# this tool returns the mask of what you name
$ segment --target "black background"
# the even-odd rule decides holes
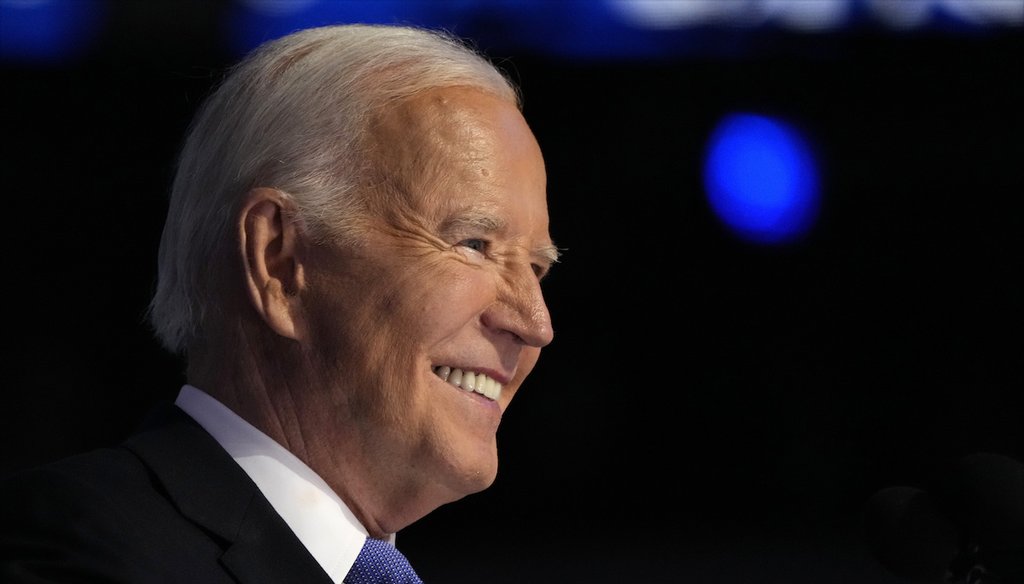
[[[676,59],[584,62],[482,45],[523,87],[525,112],[547,157],[552,234],[566,253],[546,285],[557,337],[507,413],[499,436],[502,461],[497,483],[489,490],[442,508],[401,533],[398,542],[427,582],[896,582],[871,560],[859,526],[862,504],[876,489],[895,484],[930,486],[961,456],[985,450],[1024,459],[1020,260],[1024,161],[1024,45],[1019,28],[999,34],[892,33],[877,31],[758,37],[742,56],[687,55]],[[141,320],[154,281],[156,249],[175,155],[192,112],[233,57],[220,47],[215,9],[143,9],[128,2],[117,7],[97,49],[79,62],[46,66],[3,64],[1,104],[6,388],[0,432],[3,471],[20,468],[120,440],[156,399],[172,399],[181,383],[180,362],[162,352]],[[708,135],[721,117],[736,110],[779,116],[798,125],[818,149],[824,208],[808,238],[788,247],[766,248],[743,243],[717,222],[702,196],[701,159]],[[552,576],[525,576],[540,563],[556,570]]]

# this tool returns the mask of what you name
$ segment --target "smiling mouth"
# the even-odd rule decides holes
[[[446,366],[433,367],[433,372],[440,378],[449,384],[466,391],[474,392],[492,400],[499,400],[502,389],[502,384],[484,374]]]

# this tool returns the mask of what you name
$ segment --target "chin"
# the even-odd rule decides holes
[[[495,457],[491,459],[469,467],[463,466],[452,476],[453,480],[449,483],[458,498],[482,491],[492,486],[496,479],[497,473],[497,462]]]
[[[419,451],[418,465],[415,458],[409,461],[413,467],[419,467],[421,477],[436,485],[453,500],[487,489],[495,482],[499,464],[497,443],[494,435],[483,435],[479,432],[464,432],[444,435],[445,440],[438,440],[438,435],[433,436],[428,448]]]
[[[471,492],[480,492],[492,486],[496,479],[496,467],[494,470],[478,476],[475,485],[474,484],[475,490]]]

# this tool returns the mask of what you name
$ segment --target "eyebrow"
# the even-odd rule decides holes
[[[501,230],[506,226],[506,222],[488,213],[474,210],[464,212],[458,216],[450,218],[444,222],[441,226],[443,232],[457,231],[462,230],[472,230],[489,232],[496,232]]]
[[[533,254],[540,257],[549,264],[554,264],[559,262],[561,255],[561,251],[555,244],[551,244],[542,247],[534,251]]]

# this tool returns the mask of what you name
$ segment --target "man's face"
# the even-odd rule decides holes
[[[516,107],[469,88],[435,90],[395,106],[375,123],[369,145],[379,166],[368,196],[373,203],[367,230],[356,247],[317,248],[310,277],[312,335],[321,379],[347,440],[358,442],[358,455],[345,444],[347,456],[356,456],[377,485],[406,490],[408,495],[453,500],[491,485],[497,472],[496,433],[502,414],[554,334],[539,282],[555,258],[548,230],[545,171],[541,151]],[[467,390],[472,378],[480,388]]]

